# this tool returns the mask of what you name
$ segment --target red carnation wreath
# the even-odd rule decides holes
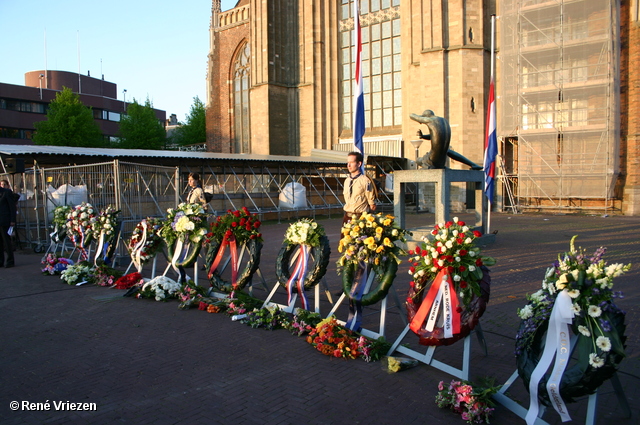
[[[420,337],[420,344],[430,346],[443,346],[450,345],[467,336],[474,329],[485,310],[489,300],[491,279],[487,267],[496,263],[492,257],[480,257],[480,249],[474,245],[474,240],[482,234],[478,231],[473,231],[456,217],[452,221],[435,226],[428,241],[409,253],[412,266],[409,271],[414,280],[410,284],[406,305],[411,330]]]

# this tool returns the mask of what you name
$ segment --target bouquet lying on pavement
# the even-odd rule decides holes
[[[389,373],[395,373],[401,371],[407,370],[416,366],[419,362],[413,359],[404,357],[386,356],[383,361],[383,365]]]

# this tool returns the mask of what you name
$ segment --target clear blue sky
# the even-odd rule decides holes
[[[70,0],[0,0],[0,78],[0,82],[24,86],[24,74],[30,71],[46,69],[83,73],[99,79],[103,73],[105,80],[117,84],[119,100],[123,100],[123,90],[127,89],[126,100],[131,102],[134,98],[143,104],[148,97],[155,108],[165,110],[168,118],[174,112],[180,121],[184,121],[196,95],[206,104],[206,80],[211,0],[109,0],[105,2]],[[222,11],[235,7],[238,0],[222,0]]]

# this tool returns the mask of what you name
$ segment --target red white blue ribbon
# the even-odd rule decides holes
[[[356,332],[360,330],[363,312],[362,311],[362,305],[361,300],[365,292],[369,275],[369,264],[361,261],[358,266],[354,279],[355,281],[351,288],[349,306],[349,315],[345,327]]]
[[[305,295],[304,284],[305,278],[307,273],[310,248],[307,244],[302,244],[299,246],[298,257],[294,269],[287,283],[288,300],[287,305],[291,305],[296,288],[302,305],[305,310],[309,309],[308,299]]]

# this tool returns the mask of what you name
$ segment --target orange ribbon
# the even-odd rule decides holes
[[[218,250],[216,257],[213,262],[209,270],[208,274],[208,278],[211,279],[214,273],[218,266],[221,261],[227,246],[231,247],[230,248],[230,252],[232,264],[232,268],[231,273],[232,273],[231,280],[232,286],[236,287],[235,286],[237,282],[238,267],[238,263],[237,246],[235,237],[232,234],[229,238],[225,235],[221,244]]]
[[[418,333],[432,309],[444,277],[446,274],[451,296],[451,300],[452,330],[453,334],[460,333],[460,314],[457,310],[459,305],[453,281],[446,268],[443,268],[435,277],[427,294],[410,324],[410,328],[413,332]]]

